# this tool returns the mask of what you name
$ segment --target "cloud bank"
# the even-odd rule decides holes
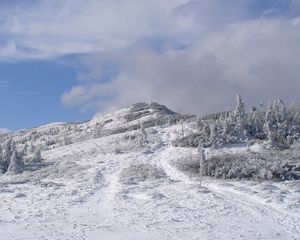
[[[120,72],[114,79],[105,83],[94,81],[88,83],[80,84],[64,95],[62,99],[66,105],[82,105],[86,107],[94,103],[99,108],[112,110],[139,101],[157,101],[165,104],[176,110],[180,108],[188,112],[201,113],[228,108],[234,104],[234,97],[236,93],[241,93],[250,104],[256,104],[260,101],[266,101],[278,97],[293,101],[300,100],[298,92],[300,85],[300,63],[299,59],[300,53],[300,25],[295,25],[289,21],[260,19],[257,20],[234,25],[222,32],[210,35],[197,41],[193,45],[181,50],[171,49],[162,53],[149,50],[141,49],[119,57]],[[100,60],[89,62],[91,69],[95,69]]]
[[[140,101],[155,101],[165,104],[175,110],[181,109],[190,113],[202,113],[230,108],[234,103],[234,94],[241,93],[249,104],[255,104],[278,97],[291,101],[299,101],[300,75],[300,0],[272,0],[268,1],[250,0],[234,0],[230,1],[218,0],[172,0],[162,1],[120,0],[83,1],[75,0],[55,1],[38,1],[35,5],[29,4],[15,5],[0,11],[0,34],[4,36],[0,49],[0,59],[4,61],[53,58],[70,54],[81,54],[73,64],[77,70],[78,84],[71,89],[66,91],[61,100],[65,106],[77,107],[84,111],[88,109],[110,111]]]

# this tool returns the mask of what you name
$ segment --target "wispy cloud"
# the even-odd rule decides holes
[[[131,0],[117,1],[119,0],[100,0],[102,1],[88,0],[84,1],[78,0],[61,1],[59,0],[47,1],[43,0],[32,4],[23,4],[22,7],[13,5],[6,8],[1,8],[0,13],[0,33],[5,39],[4,43],[0,46],[0,58],[3,60],[26,59],[31,58],[47,58],[60,56],[66,54],[100,52],[118,49],[130,46],[140,39],[156,36],[163,34],[172,36],[187,28],[186,23],[182,23],[175,18],[171,16],[173,9],[182,4],[188,2],[188,0],[170,0],[166,1],[156,0],[149,1]]]
[[[15,92],[17,95],[40,95],[40,93],[35,91],[19,91]]]
[[[9,86],[9,82],[7,81],[0,81],[0,88],[8,88]]]
[[[219,0],[153,0],[149,1],[133,0],[84,0],[70,0],[66,1],[56,0],[42,0],[38,1],[19,1],[15,4],[4,5],[0,9],[0,46],[0,60],[5,61],[28,59],[36,59],[53,58],[68,54],[81,54],[112,51],[135,47],[145,40],[154,39],[167,39],[174,42],[189,43],[208,32],[219,30],[235,22],[258,17],[267,11],[272,12],[281,12],[286,10],[283,6],[297,8],[299,0],[275,0],[264,3],[260,0],[233,0],[229,1]]]

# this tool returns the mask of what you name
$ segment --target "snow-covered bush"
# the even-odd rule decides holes
[[[24,169],[24,164],[23,159],[24,155],[24,151],[19,151],[17,150],[15,141],[11,138],[10,138],[5,142],[3,150],[1,147],[0,166],[0,173],[2,173],[2,174],[7,172],[12,173],[16,173],[14,174],[21,173]]]
[[[69,137],[65,136],[63,137],[62,146],[73,144],[72,143],[72,141]]]
[[[102,135],[103,137],[103,129],[102,131],[104,124],[105,126],[105,123],[99,122],[98,123],[97,122],[93,132],[93,135],[95,139],[100,138]]]
[[[133,165],[123,169],[120,173],[120,181],[126,184],[138,184],[139,182],[143,182],[147,180],[153,180],[160,179],[166,177],[165,172],[164,174],[163,170],[157,168],[157,167],[147,164],[141,164],[137,165]]]
[[[206,175],[218,178],[233,178],[244,179],[242,178],[251,179],[259,179],[263,180],[268,179],[289,180],[300,179],[300,161],[296,162],[291,161],[283,160],[277,157],[271,156],[267,156],[263,154],[226,154],[222,155],[213,156],[207,159],[204,164],[204,170]]]
[[[33,163],[41,163],[43,159],[42,160],[41,150],[39,149],[35,151],[32,156],[31,161]]]
[[[43,161],[40,148],[32,143],[28,144],[29,143],[22,144],[22,142],[17,143],[11,136],[6,141],[0,149],[0,174],[9,173],[16,174],[21,173],[26,170],[32,171],[39,168]]]

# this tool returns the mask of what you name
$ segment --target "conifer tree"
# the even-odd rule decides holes
[[[22,172],[24,168],[24,164],[22,159],[23,155],[23,154],[18,152],[14,149],[12,153],[11,160],[10,158],[10,163],[8,167],[7,171],[12,173],[17,174]]]
[[[246,116],[245,105],[240,95],[238,94],[237,93],[236,102],[236,107],[233,114],[234,128],[235,133],[234,133],[237,139],[237,141],[242,141],[246,139],[247,135],[247,121]]]
[[[39,149],[35,151],[32,158],[32,162],[35,163],[40,163],[42,161],[41,150]]]

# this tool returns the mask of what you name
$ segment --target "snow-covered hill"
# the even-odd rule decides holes
[[[146,239],[300,239],[300,180],[285,181],[260,180],[223,180],[203,176],[201,187],[199,183],[199,153],[197,148],[175,146],[177,141],[196,134],[199,130],[197,119],[193,116],[180,115],[157,103],[140,103],[104,116],[99,115],[90,121],[82,123],[56,123],[14,133],[0,136],[2,148],[17,152],[14,159],[23,158],[20,166],[16,160],[15,172],[10,170],[3,165],[3,172],[0,176],[0,239],[90,239],[94,240],[119,239],[125,240]],[[258,162],[252,159],[281,159],[285,156],[297,165],[299,161],[299,147],[296,143],[289,149],[284,151],[265,149],[265,141],[256,141],[250,145],[244,143],[225,145],[216,149],[208,147],[205,151],[207,158],[215,160],[220,156],[251,156],[253,166]]]

